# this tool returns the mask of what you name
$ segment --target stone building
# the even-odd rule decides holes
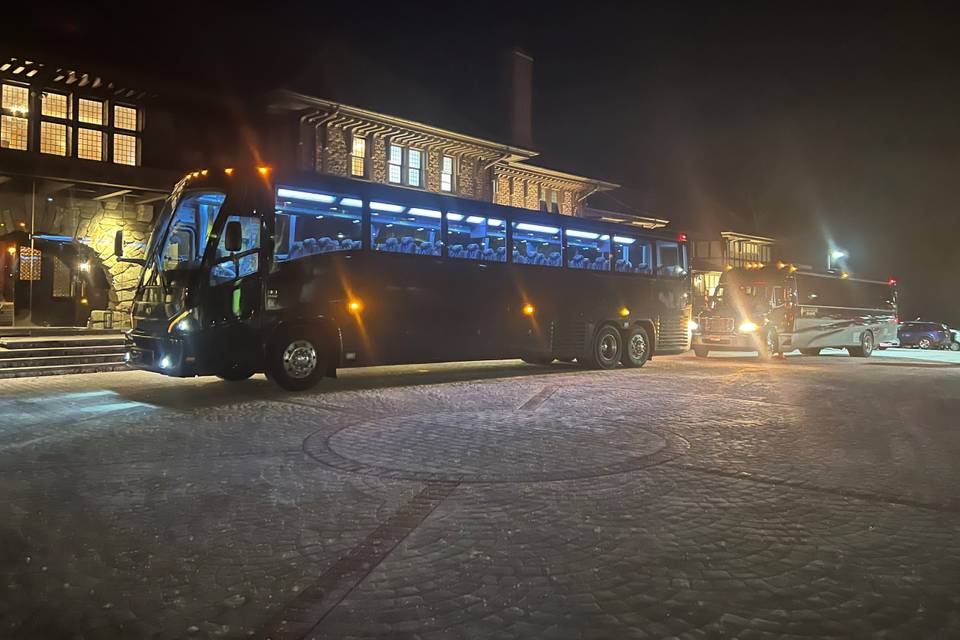
[[[91,317],[101,323],[107,310],[118,310],[117,321],[123,320],[141,269],[132,263],[118,263],[113,254],[113,236],[122,228],[134,254],[146,242],[158,207],[183,171],[208,158],[202,149],[214,149],[230,154],[229,134],[209,124],[218,120],[210,107],[193,105],[174,89],[153,82],[149,91],[116,75],[81,69],[70,63],[8,58],[0,60],[0,253],[0,325],[84,325]],[[192,97],[198,103],[204,102],[201,96]]]
[[[496,142],[361,108],[288,91],[270,95],[269,107],[288,149],[297,149],[286,154],[279,145],[272,157],[296,157],[296,169],[359,179],[565,215],[583,216],[585,201],[592,193],[617,187],[611,183],[537,166],[532,162],[539,153],[516,145]]]

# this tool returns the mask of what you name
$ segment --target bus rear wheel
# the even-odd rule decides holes
[[[647,362],[649,355],[649,338],[647,333],[643,327],[639,326],[634,326],[624,332],[623,340],[624,344],[623,353],[621,359],[622,364],[626,367],[636,368],[641,367]]]
[[[619,331],[611,326],[607,325],[600,328],[595,335],[587,362],[589,367],[609,370],[614,368],[620,363],[622,344]]]
[[[326,367],[325,352],[318,337],[306,329],[282,331],[268,346],[266,355],[267,363],[267,375],[279,386],[288,391],[304,391],[314,386],[323,376]]]

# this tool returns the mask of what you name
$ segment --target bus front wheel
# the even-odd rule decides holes
[[[647,362],[649,355],[649,338],[647,333],[643,327],[639,326],[633,326],[624,333],[623,340],[624,345],[623,347],[622,364],[626,367],[641,367]]]
[[[861,337],[860,346],[858,347],[848,347],[848,352],[851,357],[869,357],[872,353],[874,349],[874,340],[872,332],[868,331],[864,331]]]
[[[619,364],[621,357],[622,344],[619,331],[614,327],[607,325],[598,330],[594,338],[588,360],[588,364],[591,368],[612,369]]]
[[[304,391],[315,385],[323,376],[326,367],[324,350],[321,342],[315,334],[305,329],[285,330],[271,342],[267,349],[267,374],[278,386],[289,391]]]

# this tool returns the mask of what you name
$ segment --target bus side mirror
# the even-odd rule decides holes
[[[234,220],[227,223],[225,231],[224,244],[225,250],[232,253],[240,251],[242,247],[242,229],[239,221]]]
[[[117,230],[115,235],[114,244],[114,253],[117,258],[121,258],[123,255],[123,230]]]

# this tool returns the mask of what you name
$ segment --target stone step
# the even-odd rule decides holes
[[[37,357],[27,358],[4,358],[4,352],[0,350],[0,370],[20,369],[53,366],[68,366],[94,364],[121,364],[125,361],[123,354],[105,354]]]
[[[122,346],[125,342],[124,335],[113,332],[109,335],[95,336],[18,337],[0,338],[0,348],[15,349],[62,348],[69,347],[81,347],[92,346],[99,347]]]
[[[42,366],[4,369],[0,369],[0,379],[41,376],[63,375],[130,370],[124,363],[97,363],[95,364],[82,364],[63,366]]]
[[[6,349],[0,348],[0,359],[26,359],[39,357],[66,356],[107,355],[123,354],[125,350],[124,345],[99,345],[95,346],[80,346],[44,348],[24,348]]]

